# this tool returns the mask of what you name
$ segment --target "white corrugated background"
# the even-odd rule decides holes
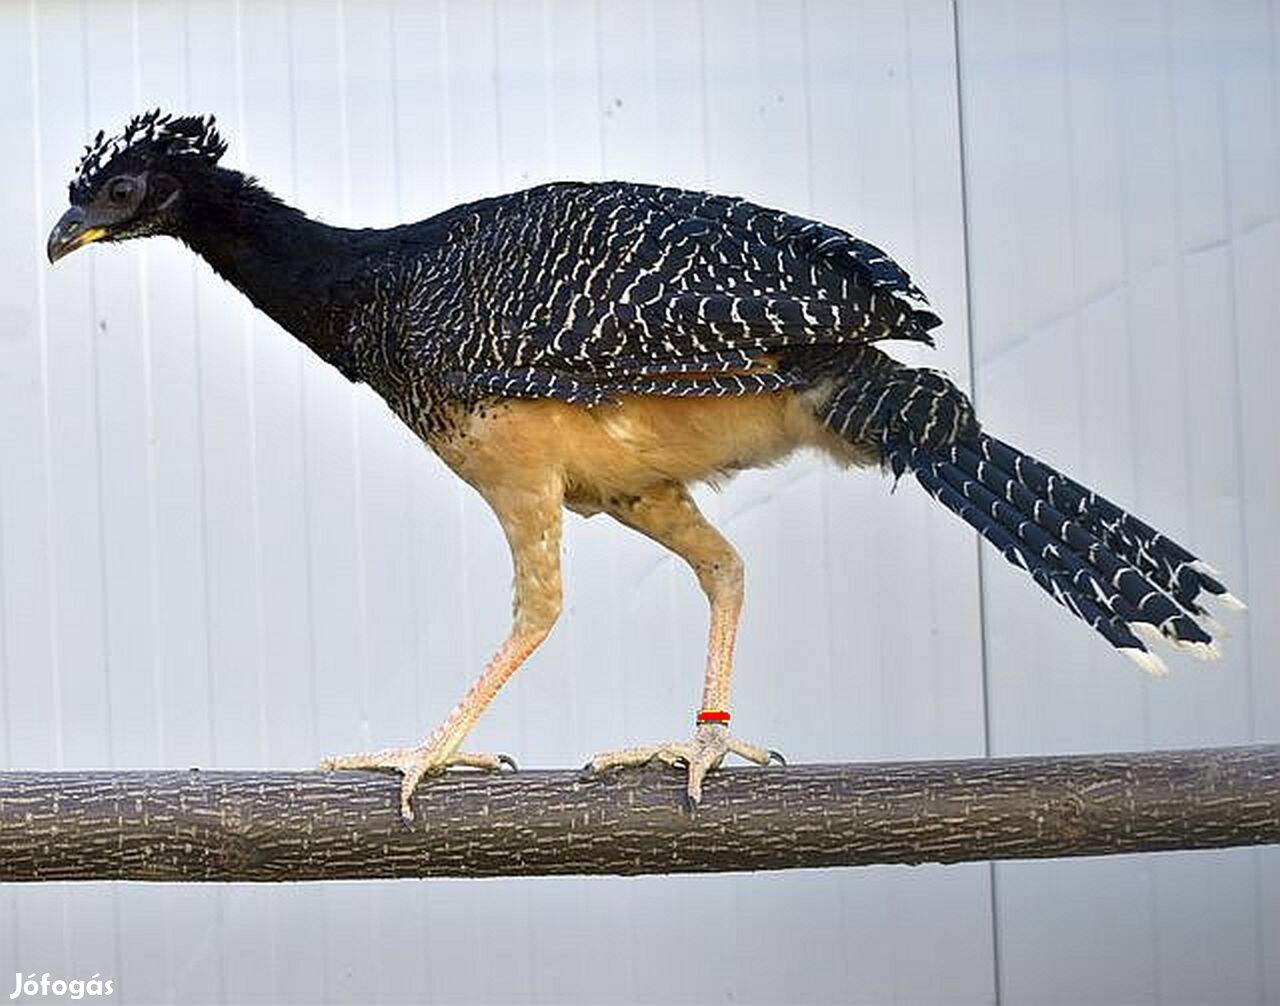
[[[742,478],[706,503],[748,560],[748,605],[735,688],[737,729],[800,760],[948,756],[1216,744],[1280,738],[1280,446],[1280,357],[1271,346],[1280,318],[1280,3],[782,2],[0,2],[0,742],[6,767],[310,766],[326,753],[414,739],[447,712],[505,630],[509,573],[502,539],[486,509],[364,391],[319,364],[177,245],[161,241],[81,252],[50,271],[42,251],[80,145],[146,106],[217,112],[232,145],[227,162],[258,174],[282,196],[333,223],[383,225],[547,179],[624,177],[739,193],[853,229],[892,250],[948,319],[934,362],[973,386],[986,424],[1087,479],[1210,556],[1251,604],[1217,667],[1177,663],[1171,680],[1145,681],[914,487],[836,473],[808,460]],[[1275,849],[1084,861],[722,877],[205,887],[89,885],[0,888],[0,980],[18,970],[115,978],[119,1002],[453,1002],[1280,1003],[1280,857]],[[700,689],[705,605],[683,566],[604,520],[570,521],[566,540],[567,617],[474,732],[475,747],[510,750],[528,765],[578,765],[594,750],[683,732]]]

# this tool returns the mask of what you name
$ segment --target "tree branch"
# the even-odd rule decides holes
[[[617,771],[595,779],[564,771],[492,775],[456,773],[426,782],[416,798],[417,821],[409,828],[397,814],[397,782],[394,777],[352,772],[116,772],[0,773],[0,880],[271,881],[393,877],[673,873],[1095,855],[1280,843],[1280,745],[1167,752],[911,763],[735,768],[711,774],[696,814],[685,807],[682,774],[662,767]]]

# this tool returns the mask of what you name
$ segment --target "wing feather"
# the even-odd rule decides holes
[[[478,392],[594,399],[624,392],[679,394],[753,393],[796,380],[752,369],[758,356],[804,347],[845,347],[894,338],[933,343],[928,331],[940,323],[908,276],[885,252],[837,228],[737,199],[675,189],[619,183],[559,183],[454,211],[455,222],[437,254],[440,271],[456,279],[447,296],[433,295],[421,328],[454,350],[448,383]],[[441,279],[426,269],[422,281],[439,291]]]

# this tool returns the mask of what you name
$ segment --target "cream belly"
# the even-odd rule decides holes
[[[659,485],[716,481],[739,470],[776,464],[800,447],[818,447],[844,463],[865,463],[871,460],[821,426],[814,416],[810,393],[786,392],[736,397],[677,398],[652,396],[622,396],[617,402],[588,408],[548,399],[515,399],[498,402],[463,419],[448,438],[432,445],[452,469],[483,493],[489,485],[538,484],[549,476],[561,486],[566,505],[583,514],[599,511],[610,498],[640,496]]]

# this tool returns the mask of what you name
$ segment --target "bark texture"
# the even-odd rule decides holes
[[[683,774],[656,766],[588,777],[579,772],[533,771],[510,774],[455,773],[425,782],[415,800],[417,820],[409,827],[398,816],[396,779],[364,772],[0,772],[0,880],[288,881],[393,877],[683,873],[1094,855],[1280,843],[1280,745],[1164,752],[907,763],[734,768],[711,774],[696,813],[685,805]]]

